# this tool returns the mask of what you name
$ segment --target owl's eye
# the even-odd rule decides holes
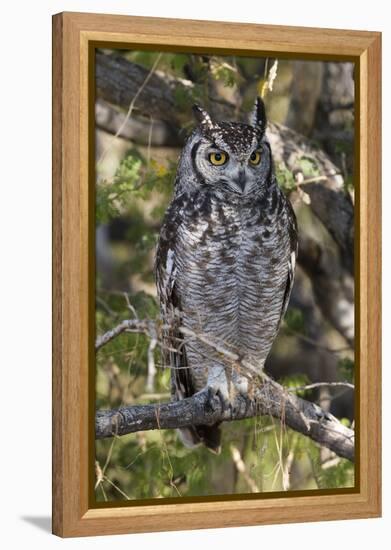
[[[259,151],[254,151],[251,155],[249,160],[250,162],[250,164],[254,165],[254,166],[259,164],[261,160],[261,155]]]
[[[228,156],[225,152],[219,151],[221,152],[210,153],[209,156],[209,160],[213,165],[218,166],[224,165],[227,161],[228,160]]]

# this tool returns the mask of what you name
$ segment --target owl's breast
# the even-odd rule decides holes
[[[186,324],[193,329],[211,334],[260,357],[267,354],[278,326],[287,278],[290,250],[288,229],[283,216],[266,215],[250,205],[246,208],[240,208],[236,205],[211,203],[197,214],[191,213],[183,218],[177,234],[179,248],[177,258],[179,270],[177,283]]]

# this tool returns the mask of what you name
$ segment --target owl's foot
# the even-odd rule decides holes
[[[225,368],[221,366],[214,366],[209,369],[208,376],[207,384],[209,396],[210,396],[209,400],[211,404],[215,403],[216,408],[216,396],[219,400],[220,406],[223,412],[226,411],[230,404],[229,386],[225,370]]]
[[[208,386],[207,391],[208,392],[207,407],[213,412],[218,410],[224,412],[230,408],[230,402],[227,394],[219,388],[212,386]]]

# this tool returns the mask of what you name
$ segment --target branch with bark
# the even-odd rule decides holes
[[[144,83],[148,75],[148,69],[136,63],[127,60],[123,57],[114,54],[108,55],[97,51],[96,58],[96,92],[98,97],[111,104],[126,110]],[[191,103],[191,93],[194,88],[194,83],[190,80],[171,76],[156,70],[143,89],[138,98],[136,108],[143,115],[165,121],[179,130],[189,115],[178,109],[177,96],[188,98]],[[211,113],[218,117],[226,118],[232,115],[234,106],[222,99],[217,97],[211,100]]]
[[[149,71],[140,65],[129,61],[118,55],[108,55],[97,51],[95,62],[96,90],[97,96],[114,105],[126,110],[146,80]],[[178,114],[172,88],[167,80],[155,72],[139,95],[137,103],[137,110],[145,115],[167,121],[178,122]]]
[[[218,396],[213,395],[206,389],[184,400],[161,404],[134,405],[112,410],[100,410],[96,412],[96,438],[99,439],[148,430],[182,428],[194,425],[211,425],[225,421],[231,421],[263,415],[268,415],[278,419],[285,425],[333,451],[339,456],[354,461],[354,431],[340,423],[335,417],[324,411],[316,404],[294,395],[291,389],[287,390],[264,373],[260,373],[249,363],[240,358],[235,352],[224,347],[221,343],[212,340],[206,335],[196,333],[180,326],[179,331],[185,335],[196,338],[218,351],[225,359],[228,366],[238,369],[253,382],[251,392],[246,396],[238,394],[228,408],[224,408]],[[159,337],[165,326],[154,321],[133,319],[123,321],[111,330],[96,339],[96,351],[125,331],[144,333],[159,343]]]
[[[163,404],[135,405],[112,410],[96,411],[96,439],[117,436],[141,431],[159,429],[174,429],[197,425],[211,425],[225,421],[241,420],[261,415],[269,415],[280,420],[288,427],[308,437],[331,450],[341,457],[354,461],[354,431],[341,424],[334,416],[324,412],[319,406],[297,396],[288,395],[285,389],[275,382],[271,383],[265,382],[262,387],[257,390],[252,398],[248,398],[238,395],[228,410],[224,410],[218,397],[212,400],[210,394],[206,389],[184,400]]]

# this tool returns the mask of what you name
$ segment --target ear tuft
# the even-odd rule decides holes
[[[196,104],[194,104],[193,107],[193,112],[196,119],[204,128],[212,129],[214,126],[214,124],[208,112]]]
[[[253,111],[251,117],[251,123],[254,127],[258,128],[261,132],[262,136],[264,135],[266,129],[267,121],[265,108],[265,104],[259,95],[256,99]]]

